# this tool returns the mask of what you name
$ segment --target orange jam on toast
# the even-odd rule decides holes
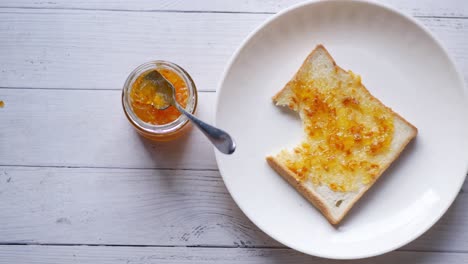
[[[297,76],[289,83],[293,90],[292,102],[288,105],[292,109],[298,111],[302,119],[307,140],[293,150],[293,158],[286,161],[287,167],[296,174],[301,181],[309,180],[316,184],[326,184],[334,191],[348,192],[358,190],[361,185],[371,183],[385,168],[380,164],[384,164],[385,154],[390,148],[394,132],[394,115],[391,109],[387,108],[373,97],[369,93],[361,83],[361,78],[350,71],[346,73],[338,73],[331,79],[309,79],[305,74]]]

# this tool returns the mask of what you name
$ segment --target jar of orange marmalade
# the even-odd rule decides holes
[[[173,63],[165,61],[152,61],[141,65],[134,70],[129,76],[124,84],[122,96],[122,103],[125,114],[130,122],[140,135],[151,140],[160,141],[167,141],[178,137],[188,129],[189,125],[189,120],[177,110],[173,105],[163,110],[156,108],[158,96],[155,95],[154,83],[145,79],[145,76],[152,71],[156,70],[162,75],[174,86],[176,93],[176,99],[181,106],[187,111],[194,114],[197,106],[198,97],[196,87],[193,81],[187,72],[179,66]]]

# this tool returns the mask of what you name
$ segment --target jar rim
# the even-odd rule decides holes
[[[122,96],[122,102],[125,114],[131,123],[136,127],[148,133],[155,134],[165,134],[172,133],[182,128],[188,121],[187,117],[182,114],[175,120],[169,123],[161,125],[150,124],[140,119],[135,113],[131,105],[131,99],[129,95],[133,84],[137,79],[139,77],[149,71],[161,69],[168,69],[174,72],[182,78],[188,89],[189,93],[186,107],[184,109],[188,112],[194,114],[197,104],[197,92],[195,84],[189,74],[181,67],[174,63],[162,60],[154,60],[142,64],[132,71],[127,78],[123,87]]]

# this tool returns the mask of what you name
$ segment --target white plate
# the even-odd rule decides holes
[[[308,254],[330,258],[360,258],[382,254],[402,246],[418,237],[435,223],[452,203],[463,183],[468,166],[468,118],[466,108],[467,103],[462,77],[441,45],[415,20],[387,7],[372,3],[345,0],[341,1],[309,2],[290,8],[276,15],[251,34],[236,53],[228,66],[218,91],[216,125],[231,132],[239,147],[231,157],[216,153],[217,162],[227,188],[240,208],[259,228],[284,245]],[[417,138],[406,149],[402,155],[351,211],[342,223],[336,228],[330,225],[322,215],[266,164],[265,156],[297,143],[301,139],[302,130],[299,118],[294,115],[286,114],[272,104],[271,98],[292,77],[311,50],[319,43],[324,44],[339,65],[361,75],[364,85],[377,97],[420,129]]]

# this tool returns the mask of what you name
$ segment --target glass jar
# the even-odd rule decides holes
[[[156,141],[166,141],[174,139],[181,135],[190,127],[188,119],[182,114],[175,120],[169,123],[158,125],[145,122],[137,116],[133,109],[132,105],[131,90],[135,82],[140,76],[144,75],[153,70],[167,70],[171,71],[180,77],[186,85],[188,92],[188,96],[185,110],[193,114],[195,113],[198,99],[197,90],[193,81],[187,72],[179,66],[170,62],[159,60],[145,63],[136,68],[128,77],[124,85],[122,95],[122,103],[125,114],[129,121],[139,134],[146,138]]]

